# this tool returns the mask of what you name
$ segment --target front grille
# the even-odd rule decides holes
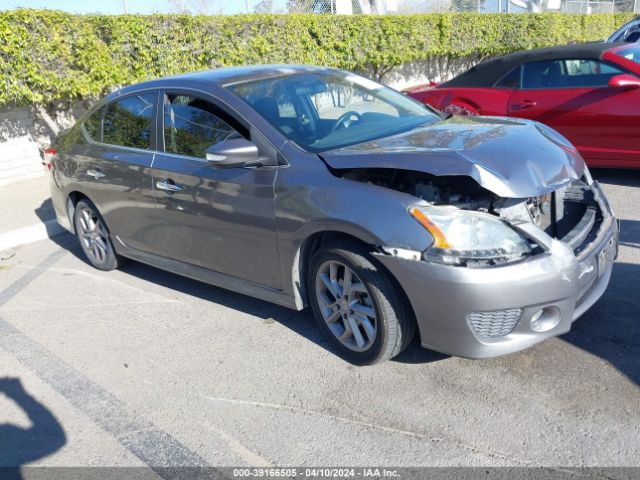
[[[522,314],[522,308],[513,308],[504,310],[477,312],[472,312],[469,316],[469,320],[474,330],[478,336],[488,338],[493,338],[507,335],[512,332],[519,320]]]
[[[555,236],[570,246],[575,254],[579,254],[596,236],[602,221],[602,212],[595,199],[593,190],[582,182],[574,182],[562,190],[561,202],[562,206],[562,214],[556,218],[556,225]]]
[[[581,181],[575,181],[563,187],[548,195],[530,198],[526,203],[532,221],[552,237],[559,239],[567,244],[578,254],[592,238],[596,234],[602,218],[602,214],[596,201],[592,189]]]

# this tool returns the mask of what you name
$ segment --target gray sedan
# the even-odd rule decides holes
[[[77,236],[88,261],[98,269],[111,270],[131,259],[295,309],[310,306],[319,326],[341,356],[356,364],[369,364],[395,357],[409,344],[417,328],[423,347],[474,359],[511,353],[563,332],[602,295],[608,283],[617,249],[618,228],[606,198],[573,146],[557,132],[539,123],[518,119],[444,116],[393,90],[353,73],[327,68],[282,65],[231,68],[160,79],[121,89],[98,102],[74,127],[60,136],[52,148],[52,199],[59,222]]]

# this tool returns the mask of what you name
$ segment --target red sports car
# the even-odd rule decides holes
[[[423,85],[409,89],[406,94],[436,108],[452,114],[493,115],[519,117],[540,121],[559,131],[576,146],[590,166],[629,167],[640,168],[640,45],[627,43],[589,43],[518,52],[485,61],[453,79],[438,85]]]

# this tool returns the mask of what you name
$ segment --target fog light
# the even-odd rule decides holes
[[[543,309],[539,309],[532,317],[530,323],[533,324],[538,321],[543,314],[544,314],[544,310]]]
[[[558,309],[554,307],[546,307],[535,312],[530,321],[531,327],[532,330],[538,332],[545,332],[557,326],[560,320],[560,313]]]

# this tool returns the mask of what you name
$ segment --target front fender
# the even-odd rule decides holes
[[[375,247],[393,247],[422,252],[432,243],[432,237],[407,213],[410,206],[421,201],[411,195],[371,184],[341,178],[333,175],[320,159],[316,157],[304,162],[297,162],[279,171],[275,186],[275,210],[279,250],[283,278],[293,277],[290,283],[284,282],[285,293],[299,296],[301,272],[297,271],[297,266],[300,262],[301,247],[308,238],[320,232],[329,232],[345,234]]]

